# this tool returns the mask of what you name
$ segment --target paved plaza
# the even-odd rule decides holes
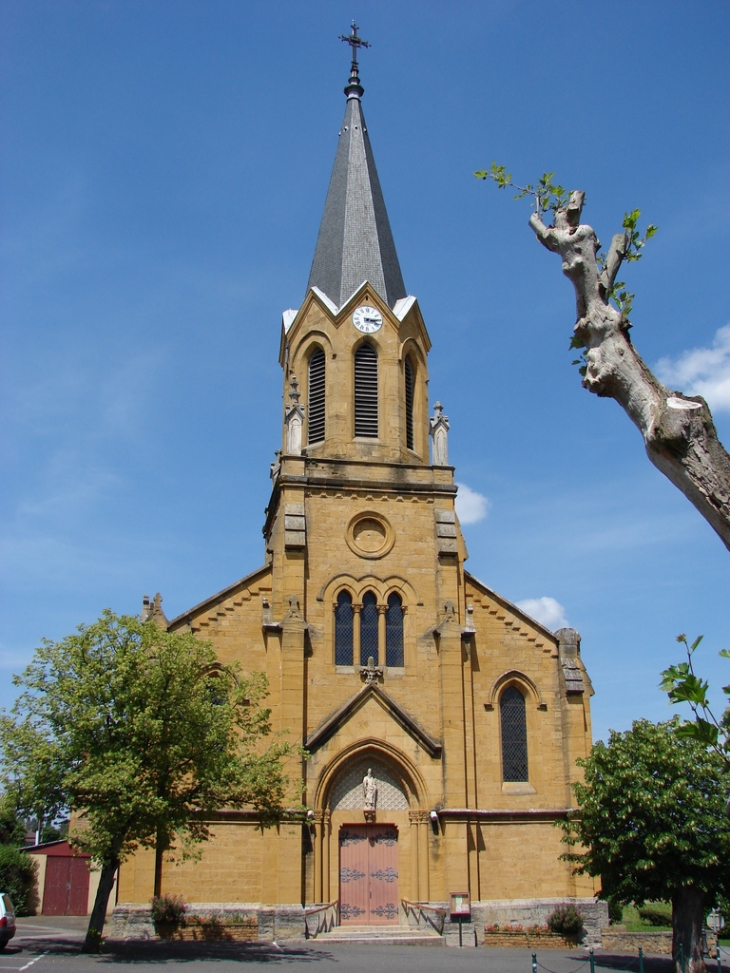
[[[82,955],[79,951],[86,927],[87,919],[70,917],[36,917],[19,920],[17,936],[0,955],[0,972],[69,973],[145,967],[190,973],[227,973],[243,966],[267,968],[285,973],[341,973],[502,973],[532,973],[532,956],[530,950],[396,946],[373,944],[322,944],[318,942],[273,944],[124,942],[106,941],[104,952],[96,956]],[[584,950],[564,951],[547,950],[537,953],[537,973],[590,973],[589,957]],[[628,970],[638,973],[638,958],[629,956],[611,956],[597,952],[594,957],[596,973],[611,973]],[[672,973],[669,958],[647,957],[644,962],[645,973]],[[722,973],[730,973],[730,951],[725,950]],[[717,961],[709,961],[709,968],[716,972]]]

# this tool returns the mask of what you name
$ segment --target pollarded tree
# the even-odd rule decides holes
[[[629,732],[611,732],[608,744],[597,742],[588,758],[577,761],[585,770],[585,781],[573,785],[581,812],[565,825],[565,841],[574,849],[564,857],[582,873],[601,878],[601,897],[638,905],[647,900],[670,900],[672,904],[673,954],[675,973],[684,973],[680,964],[680,946],[688,964],[687,973],[706,973],[700,946],[704,916],[720,895],[730,892],[730,823],[725,816],[724,800],[718,785],[722,769],[721,757],[694,740],[677,735],[678,720],[656,725],[644,720],[635,722]]]
[[[615,277],[623,261],[639,260],[644,244],[657,230],[651,225],[642,240],[637,230],[638,210],[625,214],[622,233],[614,235],[607,255],[601,254],[597,236],[591,225],[580,223],[585,194],[581,191],[568,192],[552,183],[552,173],[544,175],[536,186],[518,187],[502,165],[493,164],[490,170],[475,172],[476,177],[493,179],[501,189],[510,186],[519,190],[518,197],[533,196],[537,206],[529,222],[540,243],[561,257],[563,272],[574,285],[577,309],[571,346],[582,350],[581,374],[583,386],[600,397],[615,398],[642,434],[649,459],[688,498],[730,549],[730,457],[719,441],[708,405],[701,396],[690,396],[666,388],[643,361],[629,337],[631,301],[633,297]],[[552,224],[548,225],[541,219],[546,212],[553,212]]]
[[[131,616],[117,616],[107,609],[99,620],[58,642],[44,641],[15,685],[25,688],[10,713],[0,716],[0,744],[7,792],[17,796],[18,809],[48,819],[69,808],[77,821],[72,842],[92,855],[102,871],[85,943],[89,952],[98,949],[111,888],[118,865],[138,847],[156,847],[155,894],[159,894],[163,854],[180,842],[184,847],[208,839],[212,812],[227,806],[255,806],[265,823],[280,815],[287,783],[280,761],[292,748],[279,740],[266,744],[264,739],[270,731],[269,711],[260,707],[266,693],[266,679],[259,673],[243,679],[235,666],[221,667],[211,646],[189,634],[174,634]]]

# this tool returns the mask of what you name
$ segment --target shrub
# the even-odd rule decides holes
[[[621,924],[623,920],[623,905],[615,899],[608,899],[608,903],[609,923],[612,925],[617,924]]]
[[[172,925],[176,926],[180,925],[183,921],[187,907],[182,897],[165,894],[153,897],[151,901],[151,907],[152,919],[155,925]]]
[[[672,925],[672,910],[670,905],[659,902],[653,903],[646,903],[637,909],[641,920],[655,927],[664,927]]]
[[[36,875],[38,866],[33,857],[12,846],[0,845],[0,891],[4,892],[9,895],[19,915],[35,914],[38,904],[37,898]]]
[[[583,928],[583,917],[572,905],[558,906],[548,918],[547,922],[549,927],[552,932],[566,936],[572,936],[580,934]]]

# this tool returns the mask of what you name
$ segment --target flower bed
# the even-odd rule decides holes
[[[571,949],[576,947],[578,940],[575,936],[564,936],[551,932],[546,925],[529,926],[489,924],[485,927],[484,946],[489,947],[547,949]]]

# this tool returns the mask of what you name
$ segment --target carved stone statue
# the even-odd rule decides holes
[[[372,775],[372,771],[369,767],[367,774],[363,779],[364,806],[365,810],[374,810],[376,806],[378,790],[377,781]]]
[[[429,431],[432,438],[433,448],[433,466],[448,466],[448,438],[449,422],[448,417],[443,414],[443,406],[439,401],[434,406],[435,414],[429,421],[430,427]]]
[[[290,403],[285,408],[285,420],[287,429],[286,452],[291,455],[300,455],[302,450],[302,429],[304,417],[304,408],[299,402],[300,394],[298,388],[298,382],[295,376],[292,376],[289,394]]]

